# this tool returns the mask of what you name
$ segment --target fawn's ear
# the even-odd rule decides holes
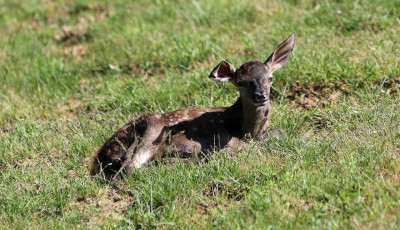
[[[217,82],[226,82],[231,81],[233,80],[236,69],[229,63],[225,61],[223,61],[217,65],[208,77]]]
[[[288,61],[291,53],[293,49],[295,40],[295,34],[293,33],[282,43],[281,43],[264,63],[271,72],[272,73],[277,70],[284,66]]]

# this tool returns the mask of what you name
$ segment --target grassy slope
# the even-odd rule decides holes
[[[400,3],[390,0],[368,1],[322,1],[318,4],[313,1],[204,1],[200,3],[183,1],[136,1],[129,3],[122,1],[28,1],[0,1],[0,221],[4,228],[36,227],[53,228],[86,227],[143,227],[184,228],[188,227],[261,228],[270,225],[277,228],[398,228],[400,224],[400,158],[400,102],[398,94],[390,94],[381,83],[399,76]],[[215,84],[206,78],[218,61],[225,59],[237,66],[248,60],[264,60],[293,30],[297,36],[295,50],[288,65],[275,74],[275,89],[282,93],[296,83],[307,85],[340,82],[350,84],[350,93],[329,106],[318,106],[308,110],[300,109],[280,95],[273,103],[272,125],[285,130],[287,138],[281,141],[271,140],[266,143],[256,143],[232,158],[218,153],[210,163],[197,165],[159,165],[138,170],[133,177],[112,186],[91,180],[88,176],[92,154],[114,131],[133,117],[146,112],[164,112],[183,107],[208,107],[232,104],[237,96],[232,86]]]

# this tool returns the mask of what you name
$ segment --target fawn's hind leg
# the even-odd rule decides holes
[[[123,164],[120,169],[116,172],[112,178],[114,181],[121,173],[123,171],[129,174],[132,170],[132,168],[139,168],[146,164],[150,161],[159,157],[163,155],[167,136],[168,136],[168,129],[161,114],[151,114],[149,115],[145,115],[146,121],[146,126],[142,133],[140,137],[136,138],[136,141],[132,143],[130,147],[126,151]]]
[[[139,168],[148,163],[148,162],[164,155],[166,142],[168,135],[169,130],[167,124],[165,123],[163,115],[157,114],[153,114],[148,118],[147,123],[148,125],[140,142],[136,150],[131,157],[131,161],[129,163],[135,168]]]
[[[124,126],[119,130],[99,149],[94,158],[93,168],[91,174],[95,176],[100,173],[103,172],[107,180],[114,180],[124,171],[130,173],[132,166],[138,168],[157,157],[161,156],[164,152],[164,148],[168,134],[168,128],[162,115],[158,114],[147,114]]]

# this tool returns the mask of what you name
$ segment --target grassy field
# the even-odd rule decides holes
[[[193,1],[140,0],[136,1],[40,0],[0,0],[0,229],[42,228],[47,229],[94,228],[231,229],[399,229],[400,222],[400,2],[391,0],[334,1],[288,0],[254,1],[249,0]],[[296,44],[290,62],[275,74],[273,108],[271,126],[283,130],[286,137],[282,140],[269,140],[263,143],[254,142],[233,157],[223,151],[215,153],[213,159],[207,163],[188,165],[182,163],[153,165],[136,171],[133,176],[114,185],[89,178],[92,156],[98,147],[120,127],[133,118],[149,112],[165,112],[184,107],[210,107],[231,105],[239,95],[231,85],[213,83],[207,76],[222,59],[237,66],[249,60],[264,61],[278,44],[292,32],[297,34]]]

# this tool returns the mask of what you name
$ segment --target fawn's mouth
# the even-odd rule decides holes
[[[253,104],[257,107],[261,107],[266,105],[268,100],[267,98],[266,100],[259,102],[261,101],[253,101]]]

